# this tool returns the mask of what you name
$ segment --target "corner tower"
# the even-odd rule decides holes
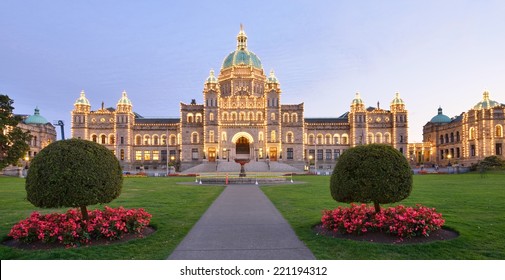
[[[89,117],[91,106],[89,101],[86,97],[83,89],[80,94],[80,97],[76,100],[74,104],[74,108],[71,113],[71,133],[72,137],[80,139],[88,139],[88,127]]]

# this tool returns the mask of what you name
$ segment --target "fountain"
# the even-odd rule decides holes
[[[246,177],[245,168],[244,170],[244,165],[250,161],[250,159],[235,159],[235,162],[240,164],[241,166],[239,177]]]

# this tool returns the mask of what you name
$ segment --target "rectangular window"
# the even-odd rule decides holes
[[[334,149],[334,159],[338,159],[340,156],[340,149]]]
[[[323,160],[323,149],[318,149],[317,152],[317,159],[319,160]]]
[[[122,135],[120,138],[120,143],[123,144],[124,144],[124,138]]]
[[[293,148],[287,148],[287,158],[288,160],[292,160],[293,158]]]
[[[162,162],[166,162],[167,160],[167,150],[161,150],[161,160]]]
[[[124,149],[121,149],[120,152],[120,160],[124,160],[125,158],[125,156]]]
[[[460,148],[456,148],[456,158],[460,158]]]
[[[327,149],[325,155],[326,160],[331,160],[332,158],[332,151],[331,149]]]
[[[476,155],[475,146],[476,145],[471,145],[470,148],[470,152],[471,156],[475,156]]]
[[[443,160],[444,158],[444,150],[440,150],[440,159]]]
[[[198,152],[198,148],[193,148],[192,151],[192,160],[198,160],[199,158]]]
[[[497,143],[496,146],[496,155],[502,155],[502,143]]]
[[[144,151],[144,160],[146,161],[150,161],[151,159],[151,152],[149,151]]]
[[[152,153],[152,157],[153,161],[159,161],[159,151],[153,151]]]
[[[308,160],[309,159],[315,159],[315,151],[314,149],[310,149],[309,152]]]
[[[141,161],[142,159],[142,151],[136,151],[135,154],[135,160],[137,161]]]

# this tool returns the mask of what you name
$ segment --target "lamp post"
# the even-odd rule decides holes
[[[450,154],[447,155],[448,161],[448,173],[452,173],[450,171],[451,165],[451,161],[452,155]]]
[[[313,156],[311,155],[309,155],[309,173],[311,170]]]

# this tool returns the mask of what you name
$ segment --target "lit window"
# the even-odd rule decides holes
[[[135,154],[135,160],[137,161],[141,161],[142,159],[142,151],[136,151]]]
[[[159,151],[153,151],[152,153],[152,157],[153,161],[158,161],[159,159]]]
[[[144,160],[146,161],[150,161],[151,159],[151,152],[149,151],[144,151]]]

